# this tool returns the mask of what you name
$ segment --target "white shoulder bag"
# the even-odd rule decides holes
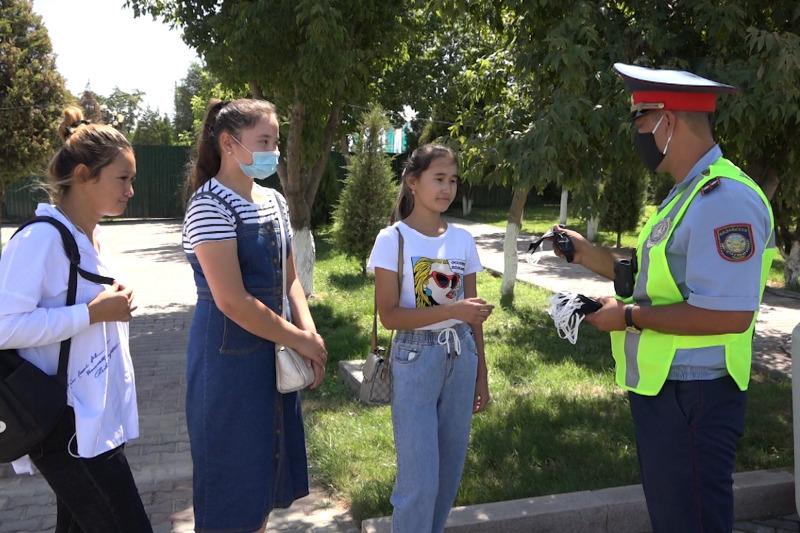
[[[281,393],[285,394],[305,389],[314,382],[314,374],[312,366],[291,347],[275,344],[276,380],[277,390]],[[281,205],[274,190],[273,193],[279,221],[282,259],[281,263],[282,277],[282,317],[288,321],[289,300],[286,275],[287,269],[287,247],[283,216]]]

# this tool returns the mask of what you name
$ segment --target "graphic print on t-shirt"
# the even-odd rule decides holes
[[[460,259],[433,259],[425,257],[411,257],[416,308],[424,308],[439,305],[446,305],[451,304],[463,298],[464,291],[463,286],[463,280],[465,268],[465,261]]]

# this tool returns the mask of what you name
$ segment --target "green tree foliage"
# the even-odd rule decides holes
[[[66,98],[63,79],[56,70],[55,61],[49,36],[39,16],[33,13],[31,1],[26,0],[4,0],[0,5],[0,139],[0,162],[0,221],[4,196],[9,186],[34,172],[43,170],[57,137],[56,130]]]
[[[177,84],[174,97],[175,107],[175,116],[173,122],[177,143],[183,145],[192,145],[196,140],[206,112],[209,100],[214,99],[222,99],[227,100],[249,96],[249,91],[244,85],[232,86],[226,86],[212,73],[207,68],[196,62],[189,67],[186,77]]]
[[[397,194],[397,187],[394,177],[389,156],[383,151],[382,134],[389,128],[389,123],[380,107],[374,107],[368,112],[364,113],[355,140],[355,148],[347,168],[347,175],[339,201],[334,212],[334,233],[337,245],[349,256],[356,258],[361,266],[363,275],[366,275],[366,262],[375,239],[380,230],[388,224]]]
[[[454,2],[451,8],[464,13],[491,35],[496,45],[489,48],[462,73],[470,94],[453,131],[463,146],[466,167],[483,168],[483,182],[513,186],[530,186],[540,191],[553,182],[566,186],[579,200],[583,216],[596,212],[597,190],[596,179],[611,162],[635,162],[630,142],[629,125],[619,119],[627,116],[622,87],[610,67],[613,62],[629,56],[629,46],[624,38],[629,23],[626,5],[609,2],[565,2],[542,0],[536,3],[517,1],[500,3]]]
[[[616,233],[617,237],[616,247],[620,247],[622,233],[636,229],[642,214],[647,187],[647,181],[644,170],[639,167],[633,166],[611,172],[602,180],[603,186],[599,201],[601,209],[600,224],[605,228]]]
[[[666,3],[657,5],[649,26],[640,21],[641,42],[642,63],[646,65],[662,65],[688,69],[740,87],[740,95],[722,98],[717,114],[716,131],[725,154],[758,182],[771,201],[776,219],[778,244],[787,261],[786,282],[800,284],[800,146],[794,139],[800,126],[800,4],[793,0],[778,0],[767,3],[751,0],[732,3],[704,0],[695,2]]]
[[[334,207],[340,197],[346,175],[347,158],[342,154],[334,150],[331,154],[320,182],[316,200],[313,207],[311,217],[311,228],[315,229],[332,222]]]
[[[652,0],[562,2],[558,0],[487,2],[479,0],[445,0],[435,3],[438,10],[455,18],[465,18],[472,31],[487,27],[500,45],[462,71],[470,94],[451,133],[461,142],[467,169],[490,183],[527,183],[539,189],[553,181],[568,187],[584,215],[598,211],[596,176],[619,177],[613,170],[640,164],[633,154],[629,124],[625,121],[628,96],[611,66],[618,61],[654,67],[685,69],[741,87],[740,96],[722,98],[717,116],[717,136],[726,155],[751,175],[772,199],[782,254],[795,256],[787,264],[787,281],[800,277],[800,145],[792,141],[800,123],[800,6],[795,0],[723,2],[711,0],[661,2]]]
[[[203,80],[199,88],[198,92],[191,97],[191,109],[193,118],[191,131],[180,132],[178,135],[179,144],[192,145],[198,137],[208,106],[209,101],[212,99],[231,100],[250,96],[248,89],[244,86],[230,87],[225,85],[216,78],[212,73],[204,69],[200,74]]]
[[[145,93],[137,89],[132,92],[126,92],[116,87],[108,97],[100,97],[101,106],[103,110],[105,123],[113,126],[124,134],[130,138],[142,112],[141,105],[144,94]]]
[[[408,12],[413,0],[382,2],[371,0],[334,1],[330,0],[278,0],[269,2],[146,0],[126,0],[137,15],[149,14],[162,19],[182,29],[184,40],[198,52],[211,72],[228,86],[248,85],[253,97],[270,99],[288,119],[288,130],[283,151],[285,158],[278,171],[290,209],[290,216],[296,239],[294,250],[300,278],[307,293],[313,290],[313,241],[309,229],[312,205],[332,147],[338,136],[347,104],[362,105],[371,100],[388,64],[395,61],[397,48],[412,36],[405,30],[404,17]]]
[[[132,143],[140,145],[170,145],[173,143],[174,133],[172,123],[167,115],[161,115],[156,111],[148,107],[142,114],[138,121],[132,137]]]
[[[185,77],[175,86],[174,100],[175,112],[173,123],[176,132],[179,134],[183,132],[193,132],[194,117],[192,106],[192,97],[201,93],[205,87],[205,82],[208,78],[201,64],[197,62],[193,62],[190,66]]]

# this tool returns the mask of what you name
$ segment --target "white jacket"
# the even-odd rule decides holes
[[[50,375],[56,375],[61,340],[72,338],[67,377],[68,387],[67,402],[75,410],[77,450],[80,457],[90,458],[117,447],[128,440],[138,437],[139,428],[133,367],[130,355],[128,324],[123,322],[107,322],[90,325],[87,304],[106,287],[78,277],[76,305],[65,307],[69,269],[60,234],[51,224],[38,223],[29,226],[9,241],[0,259],[0,349],[17,348],[22,357]],[[95,250],[88,238],[51,204],[39,204],[35,214],[51,216],[66,224],[75,238],[81,255],[81,269],[114,278],[106,258]],[[17,473],[33,473],[28,456],[12,463]],[[98,241],[103,233],[96,227],[94,237]]]

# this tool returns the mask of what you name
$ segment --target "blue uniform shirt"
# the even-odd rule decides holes
[[[757,311],[760,303],[761,257],[771,233],[770,218],[766,207],[755,191],[736,181],[723,179],[715,189],[704,195],[698,194],[689,205],[684,216],[670,237],[666,252],[669,267],[679,289],[690,305],[704,309],[736,311]],[[674,380],[691,380],[714,379],[726,375],[724,348],[720,347],[677,350],[668,378]],[[720,244],[720,239],[724,237],[725,228],[732,225],[739,226],[748,225],[753,253],[745,259],[731,258]],[[674,196],[695,185],[703,172],[723,155],[719,146],[715,145],[695,165],[683,180],[674,187],[659,208],[663,208]]]

